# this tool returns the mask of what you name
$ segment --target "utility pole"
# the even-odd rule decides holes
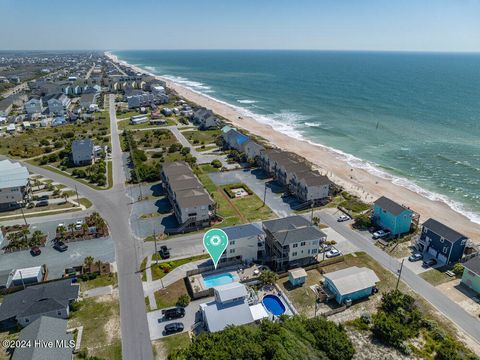
[[[404,260],[406,259],[402,259],[401,266],[400,264],[400,269],[398,271],[398,276],[395,290],[397,291],[398,289],[401,276],[401,275],[403,268]]]
[[[313,212],[314,208],[314,203],[312,200],[311,207],[311,217],[310,222],[312,226],[313,224],[313,216],[314,210]]]
[[[264,188],[264,194],[262,207],[265,206],[266,200],[267,186],[265,181]]]
[[[155,229],[153,229],[154,244],[155,250],[155,259],[156,259],[155,263],[158,264],[158,258],[157,247],[157,243]]]
[[[20,207],[23,218],[24,221],[26,226],[28,226],[28,225],[24,212],[23,207],[25,204],[25,202],[23,201]]]

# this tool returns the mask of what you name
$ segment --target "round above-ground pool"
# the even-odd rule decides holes
[[[285,313],[286,309],[285,306],[282,301],[278,296],[274,295],[266,295],[265,297],[264,295],[262,302],[266,309],[271,313],[276,316],[279,316]]]

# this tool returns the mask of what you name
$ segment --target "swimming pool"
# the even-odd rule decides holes
[[[216,286],[222,285],[234,282],[235,280],[235,276],[230,273],[221,273],[223,274],[211,275],[213,276],[204,277],[203,280],[205,287],[210,288]]]
[[[266,309],[271,313],[276,316],[279,316],[285,313],[286,309],[285,306],[279,297],[275,295],[266,295],[265,297],[264,295],[262,302]]]

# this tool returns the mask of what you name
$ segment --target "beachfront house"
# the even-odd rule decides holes
[[[244,152],[247,157],[248,160],[257,160],[265,149],[263,146],[252,140],[249,140],[245,142],[244,147]]]
[[[80,166],[92,164],[94,160],[93,141],[90,139],[79,139],[73,141],[71,147],[71,155],[72,161],[75,166]]]
[[[298,160],[291,157],[285,157],[283,158],[279,158],[276,162],[274,176],[278,183],[283,186],[289,186],[295,175],[296,177],[300,176],[300,174],[310,172],[310,167],[305,164],[304,161]]]
[[[314,201],[328,198],[330,191],[330,187],[332,183],[327,176],[322,175],[314,171],[309,171],[307,172],[295,173],[292,178],[290,187],[292,192],[301,202]]]
[[[67,320],[55,318],[50,316],[41,316],[20,332],[18,340],[21,344],[32,344],[32,346],[19,347],[15,348],[12,358],[12,360],[43,360],[47,359],[62,360],[71,360],[73,357],[73,348],[68,345],[74,344],[73,333],[67,333]],[[58,345],[62,344],[62,346],[49,346],[46,344],[53,344]],[[33,344],[45,344],[42,346],[33,346]]]
[[[62,280],[30,286],[20,291],[6,295],[0,307],[0,328],[3,327],[7,328],[18,324],[24,327],[28,325],[37,319],[42,316],[49,316],[57,318],[67,319],[69,315],[70,306],[73,301],[77,300],[79,295],[79,284],[72,284],[71,279]]]
[[[217,128],[220,122],[215,116],[212,110],[208,109],[202,107],[194,111],[192,118],[193,123],[197,125],[200,129],[204,130],[205,129]]]
[[[265,251],[264,242],[264,233],[260,227],[253,224],[244,224],[246,225],[241,225],[223,228],[229,239],[229,243],[227,248],[220,258],[220,264],[234,260],[239,260],[246,263],[250,263],[259,259],[263,259],[264,249]]]
[[[424,253],[424,257],[435,257],[440,264],[448,264],[458,262],[462,258],[468,238],[462,234],[441,223],[431,218],[423,223],[421,235],[416,244],[417,249],[423,253]]]
[[[179,225],[178,231],[188,230],[202,227],[210,225],[211,220],[215,217],[214,204],[213,200],[188,165],[183,161],[164,163],[161,173],[162,185],[166,191]]]
[[[210,302],[199,304],[203,322],[207,330],[211,332],[216,332],[224,330],[227,326],[232,325],[237,326],[252,323],[258,320],[270,317],[262,304],[249,305],[248,299],[249,295],[246,286],[237,282],[227,284],[214,287],[214,300]]]
[[[2,160],[0,163],[0,210],[6,210],[19,207],[21,202],[29,200],[31,187],[30,189],[29,173],[26,167],[17,162],[12,162],[9,160]]]
[[[464,269],[461,281],[462,285],[463,284],[480,295],[480,256],[475,256],[463,264],[464,265]]]
[[[355,266],[325,274],[324,277],[324,287],[326,291],[332,293],[338,304],[351,304],[351,302],[365,298],[372,294],[376,285],[380,280],[374,271],[365,267],[360,268],[356,266]]]
[[[265,250],[267,262],[277,271],[287,270],[289,268],[303,266],[317,262],[317,257],[320,245],[327,240],[327,235],[314,226],[302,216],[295,215],[279,219],[264,221],[262,225],[265,233]]]
[[[401,205],[386,197],[382,196],[374,202],[374,205],[372,219],[372,223],[376,226],[382,229],[390,231],[392,238],[409,232],[412,224],[413,211],[405,206]]]
[[[227,133],[223,133],[223,138],[225,142],[229,148],[237,150],[239,152],[244,152],[244,147],[245,143],[250,139],[247,136],[241,133],[235,129],[230,129]]]

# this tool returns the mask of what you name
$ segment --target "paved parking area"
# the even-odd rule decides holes
[[[185,308],[186,312],[185,317],[168,321],[163,321],[162,309],[157,310],[147,313],[147,317],[150,335],[150,339],[153,340],[159,339],[164,337],[163,332],[165,325],[176,322],[181,322],[184,326],[184,332],[192,330],[193,326],[199,319],[200,314],[199,311],[199,305],[214,300],[213,296],[193,301]]]
[[[343,254],[347,254],[352,253],[359,251],[359,249],[344,237],[337,232],[331,228],[325,228],[320,230],[327,234],[327,239],[328,241],[333,240],[337,243],[333,246]],[[321,253],[320,256],[322,255]]]

